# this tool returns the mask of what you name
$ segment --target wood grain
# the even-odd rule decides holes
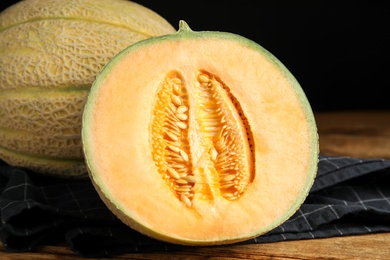
[[[168,253],[164,252],[148,253],[139,253],[119,255],[109,259],[157,259],[161,260],[176,259],[210,259],[214,260],[243,259],[252,259],[263,260],[268,259],[279,260],[306,259],[344,259],[381,260],[389,259],[390,255],[390,233],[382,233],[378,234],[374,234],[317,239],[279,242],[258,244],[229,246],[207,247],[197,247]],[[85,258],[77,255],[65,246],[58,245],[58,246],[51,245],[49,246],[41,246],[32,252],[20,253],[0,253],[0,259],[36,260],[69,259],[80,260]]]
[[[339,112],[318,113],[315,115],[318,128],[320,144],[320,152],[324,154],[340,156],[346,155],[356,157],[383,158],[390,159],[390,111],[345,111]]]
[[[210,247],[195,247],[169,253],[163,252],[127,254],[120,255],[111,259],[157,259],[161,260],[172,259],[208,259],[217,260],[222,259],[226,260],[233,259],[266,259],[281,260],[304,259],[374,259],[386,260],[390,258],[390,233],[380,233],[376,234],[335,237],[330,238],[280,242],[259,244]],[[316,119],[318,127],[320,147],[321,153],[329,155],[360,157],[376,157],[390,159],[390,111],[344,111],[342,112],[316,113]],[[67,259],[77,260],[84,259],[71,250],[65,245],[46,245],[36,248],[33,252],[21,253],[11,253],[0,251],[0,259],[28,259],[32,260]]]

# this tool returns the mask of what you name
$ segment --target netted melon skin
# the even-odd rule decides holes
[[[46,1],[27,0],[18,3],[0,13],[0,158],[12,165],[28,168],[41,173],[64,177],[75,176],[86,176],[81,139],[81,119],[86,98],[96,76],[107,62],[124,48],[136,42],[154,36],[174,33],[175,29],[162,17],[151,10],[130,1],[114,0],[105,1],[75,0],[66,1],[52,0]]]

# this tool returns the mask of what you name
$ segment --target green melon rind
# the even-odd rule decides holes
[[[77,90],[53,91],[3,91],[0,92],[0,147],[12,150],[16,153],[26,153],[42,157],[62,157],[65,159],[69,157],[75,157],[82,160],[83,156],[81,141],[81,125],[82,111],[90,88],[78,87]],[[17,160],[12,163],[18,165]]]
[[[169,32],[167,28],[172,27],[166,20],[154,11],[144,7],[143,5],[130,1],[83,0],[77,2],[58,0],[32,1],[24,0],[14,4],[3,11],[0,17],[0,32],[14,26],[33,21],[38,21],[46,19],[63,19],[87,21],[102,23],[118,27],[122,27],[149,37],[160,34],[164,31]],[[134,25],[138,25],[137,29]]]
[[[29,154],[25,154],[17,152],[0,147],[0,157],[4,160],[8,162],[16,162],[20,163],[25,166],[19,168],[25,168],[36,172],[40,174],[45,174],[58,177],[67,178],[86,178],[89,176],[85,174],[87,171],[86,166],[83,158],[72,158],[64,159],[66,158],[42,157],[36,156]]]
[[[318,168],[319,150],[318,133],[314,115],[309,102],[302,88],[296,79],[283,63],[272,54],[257,43],[242,36],[233,33],[213,31],[192,31],[185,21],[180,21],[179,29],[175,34],[159,36],[147,39],[136,43],[126,48],[115,56],[110,62],[106,64],[94,82],[87,100],[83,115],[82,126],[82,139],[85,158],[88,172],[93,184],[101,198],[112,212],[127,225],[136,230],[146,235],[160,240],[177,244],[197,246],[204,245],[216,245],[229,244],[239,242],[259,236],[275,228],[283,223],[287,220],[297,211],[304,201],[308,194],[312,186],[316,176]],[[100,180],[97,174],[100,171],[95,166],[90,155],[93,145],[89,137],[89,129],[94,103],[99,93],[100,84],[117,64],[129,53],[137,50],[146,46],[165,41],[174,41],[190,39],[201,39],[206,38],[226,39],[233,41],[257,51],[262,54],[281,71],[288,80],[295,91],[297,98],[302,106],[302,110],[305,111],[306,119],[308,123],[310,135],[310,141],[311,161],[309,162],[306,181],[301,192],[289,209],[271,224],[263,227],[250,234],[246,234],[241,237],[221,237],[214,240],[203,240],[199,241],[173,237],[168,234],[162,234],[141,224],[143,221],[132,216],[124,215],[125,210],[116,204],[105,184]]]

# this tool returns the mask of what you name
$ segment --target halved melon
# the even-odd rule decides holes
[[[91,179],[104,202],[121,220],[135,230],[157,239],[185,245],[204,245],[234,243],[258,236],[276,227],[286,220],[300,207],[308,193],[316,174],[318,158],[318,139],[316,125],[310,105],[301,87],[289,71],[271,54],[254,42],[238,35],[222,32],[193,32],[185,22],[181,21],[179,31],[174,34],[145,40],[128,47],[107,64],[94,83],[84,110],[82,134],[85,156]]]

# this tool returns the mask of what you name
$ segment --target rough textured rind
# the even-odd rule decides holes
[[[0,13],[0,157],[11,165],[27,167],[40,172],[62,176],[86,175],[82,152],[80,132],[82,112],[89,89],[96,76],[105,64],[116,54],[126,47],[138,41],[151,37],[175,32],[174,28],[163,18],[153,11],[133,2],[121,0],[67,0],[26,0],[18,3]]]

